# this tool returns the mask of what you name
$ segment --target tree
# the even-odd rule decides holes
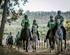
[[[15,3],[14,2],[15,5],[13,6],[18,5],[19,7],[19,1],[18,3],[19,0],[0,0],[0,5],[2,1],[4,1],[4,4],[2,17],[0,30],[0,45],[2,45],[2,38],[4,33],[4,29],[7,17],[7,10],[9,13],[10,4],[13,4],[9,2],[14,1]],[[20,0],[22,1],[23,1],[23,5],[28,1],[26,0]],[[12,8],[12,10],[13,10],[13,9]]]
[[[0,5],[2,1],[3,0],[0,0]]]

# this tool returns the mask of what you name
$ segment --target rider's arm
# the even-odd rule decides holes
[[[33,35],[33,25],[32,27],[32,30],[31,31]]]
[[[61,23],[63,23],[64,19],[61,15]]]
[[[37,23],[37,27],[38,29],[38,25]]]
[[[57,16],[55,16],[55,22],[57,25]]]
[[[30,22],[28,18],[28,24],[30,27]]]

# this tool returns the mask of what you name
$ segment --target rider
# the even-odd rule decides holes
[[[47,33],[46,39],[49,37],[49,34],[51,30],[55,27],[55,21],[53,20],[53,16],[50,16],[50,20],[48,21],[48,25],[47,26],[49,29]],[[45,41],[46,41],[47,40],[45,40]]]
[[[63,31],[63,35],[67,34],[66,33],[66,31],[63,25],[64,18],[65,17],[61,16],[61,11],[58,11],[56,17],[55,15],[55,19],[56,25],[61,25],[62,31]],[[60,22],[60,23],[59,24],[59,22]],[[64,37],[64,39],[65,39],[65,38]]]
[[[55,20],[56,24],[60,24],[62,27],[63,25],[63,23],[64,19],[62,15],[61,17],[61,11],[58,11],[56,17],[55,15]],[[60,23],[59,22],[60,20]]]
[[[37,30],[36,33],[37,33],[38,39],[39,40],[40,40],[39,35],[38,29],[38,25],[35,19],[33,20],[32,31],[32,35],[33,33],[34,26]]]
[[[28,28],[30,25],[29,20],[27,15],[24,15],[24,18],[21,23],[21,25],[23,28],[26,22],[28,23]]]
[[[30,40],[32,40],[30,30],[29,28],[30,26],[29,20],[27,15],[25,13],[24,18],[21,23],[22,29],[21,34],[24,28],[25,27],[26,29],[25,25],[26,27],[26,24],[29,31],[30,35]]]

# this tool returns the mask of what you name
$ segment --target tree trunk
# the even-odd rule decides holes
[[[0,0],[0,5],[2,1],[3,0]]]
[[[7,10],[7,4],[8,0],[5,0],[4,3],[4,5],[2,17],[0,30],[0,45],[2,45],[2,39],[4,31],[5,24],[6,20],[7,16],[6,18]]]

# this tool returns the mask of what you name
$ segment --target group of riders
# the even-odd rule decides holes
[[[63,25],[64,18],[63,17],[61,14],[61,11],[58,11],[56,16],[55,17],[54,19],[52,15],[50,16],[50,20],[48,21],[48,25],[47,26],[49,29],[46,36],[45,42],[47,38],[48,39],[51,32],[53,34],[51,36],[56,34],[56,31],[58,30],[56,30],[59,25],[62,31],[63,35],[63,37],[60,38],[65,39],[67,37],[64,37],[64,36],[66,33],[66,31]],[[36,37],[39,41],[40,40],[39,35],[38,29],[38,25],[35,19],[33,21],[32,28],[30,33],[32,33],[33,37],[30,38],[31,40],[36,41]],[[24,18],[21,23],[22,29],[21,32],[21,36],[23,33],[22,34],[23,31],[22,30],[25,30],[25,28],[29,28],[28,29],[30,32],[29,26],[30,28],[30,23],[27,15],[24,15]],[[51,41],[53,38],[50,40]],[[19,32],[18,33],[19,35]],[[11,33],[10,32],[10,34],[11,34]],[[36,43],[35,42],[35,44],[36,44]]]
[[[62,50],[62,44],[63,40],[62,42],[63,39],[65,41],[64,45],[65,43],[65,49],[66,47],[66,31],[63,25],[64,18],[63,17],[61,14],[61,11],[58,11],[57,14],[53,20],[53,16],[50,16],[50,19],[47,26],[49,29],[46,36],[45,42],[47,38],[48,39],[49,37],[49,40],[50,48],[54,49],[55,45],[55,41],[57,45],[58,44],[58,46],[57,46],[58,48],[58,52],[60,47],[59,46],[61,43],[61,52]],[[60,42],[60,43],[59,44],[59,42]],[[52,45],[52,43],[53,43],[53,44]]]

